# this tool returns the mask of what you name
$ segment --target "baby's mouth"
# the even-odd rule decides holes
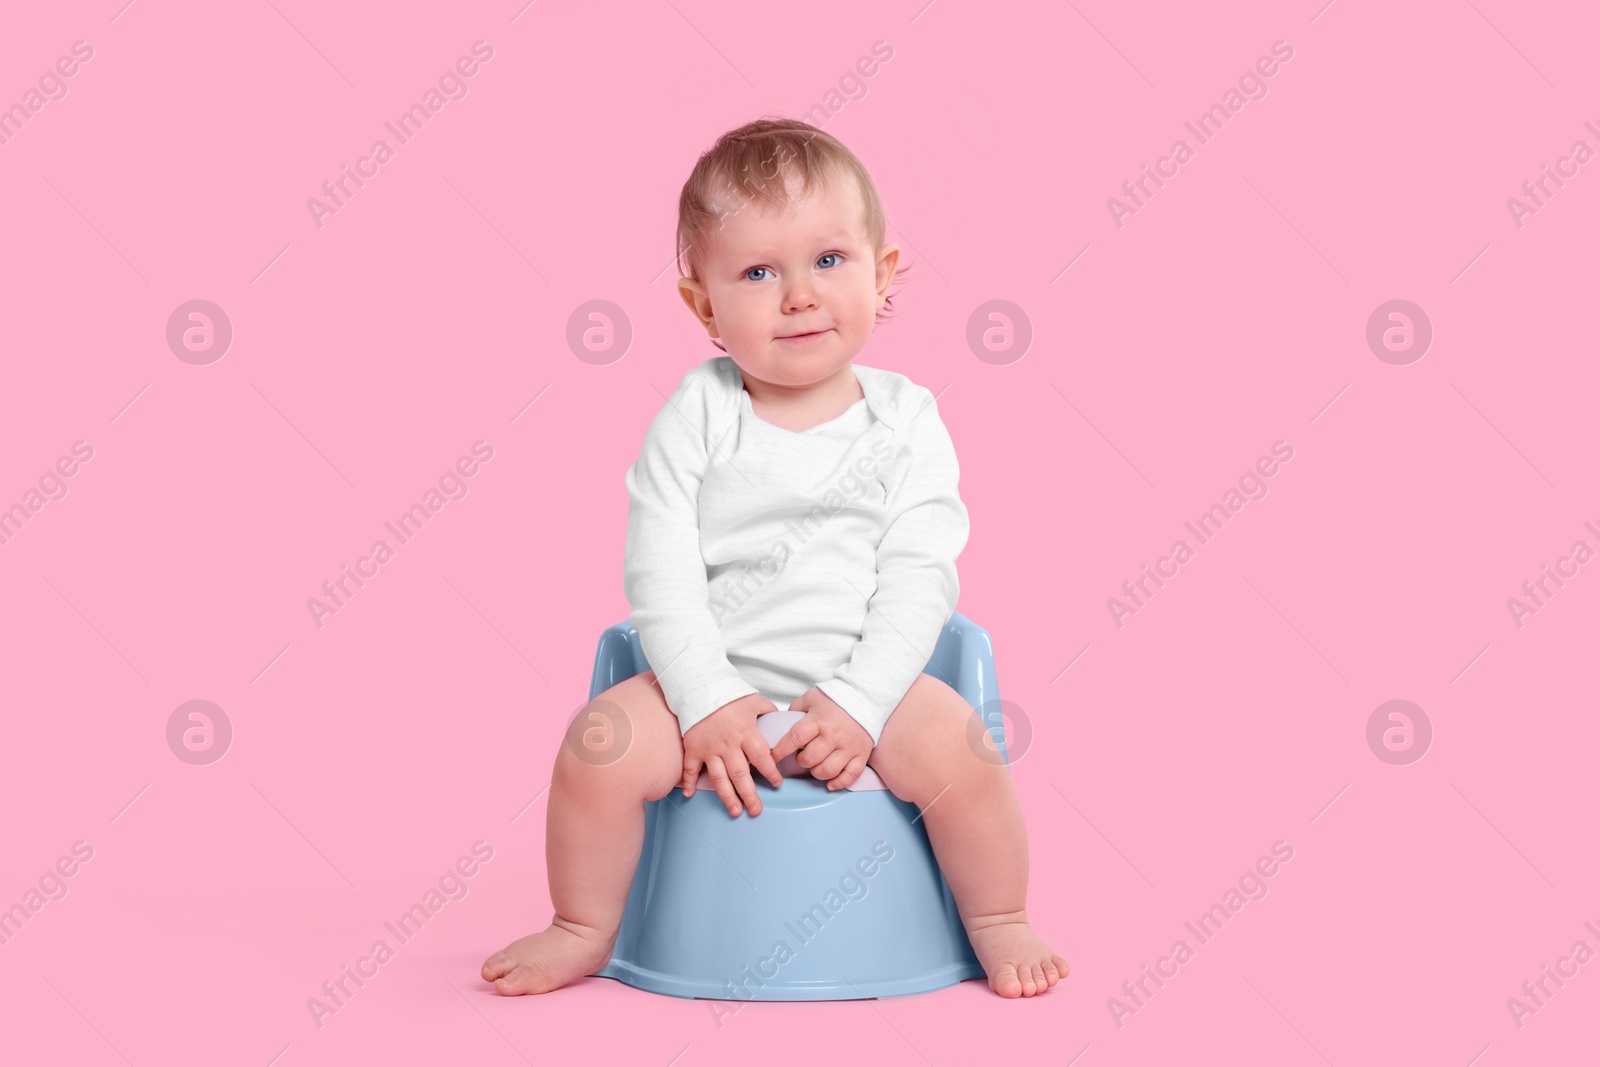
[[[777,340],[801,344],[809,343],[818,340],[831,331],[831,327],[825,329],[798,334],[779,336]]]

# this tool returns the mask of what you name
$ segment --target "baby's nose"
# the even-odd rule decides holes
[[[817,302],[813,292],[808,288],[796,288],[788,293],[785,302],[785,309],[790,312],[815,309]]]

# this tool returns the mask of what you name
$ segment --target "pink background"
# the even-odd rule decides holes
[[[1594,442],[1594,249],[1600,182],[1592,161],[1519,229],[1505,203],[1600,121],[1592,12],[1507,3],[1128,5],[844,4],[788,8],[718,2],[367,4],[106,2],[18,7],[0,38],[0,103],[17,100],[79,39],[95,54],[0,152],[6,213],[0,503],[18,502],[79,439],[94,455],[0,552],[5,644],[2,903],[15,902],[78,840],[94,855],[0,952],[4,1050],[77,1063],[551,1062],[595,1051],[614,1063],[980,1062],[1139,1064],[1227,1055],[1243,1063],[1550,1064],[1594,1054],[1600,963],[1591,961],[1519,1029],[1505,1002],[1600,923],[1600,869],[1594,845],[1596,562],[1518,628],[1505,602],[1600,521]],[[939,393],[972,519],[959,608],[993,634],[1003,694],[1033,731],[1013,770],[1031,832],[1031,920],[1072,965],[1066,983],[1033,1002],[1002,1001],[979,982],[886,1002],[751,1005],[718,1028],[708,1007],[593,978],[545,998],[498,999],[475,973],[485,954],[547,922],[543,792],[565,722],[585,700],[597,634],[628,615],[620,578],[626,511],[623,477],[650,418],[689,367],[716,353],[673,292],[675,198],[697,155],[722,131],[766,112],[801,116],[881,39],[894,53],[826,123],[871,169],[911,272],[861,363],[901,371]],[[319,1030],[305,1004],[479,839],[495,851],[455,900]],[[1279,439],[1295,449],[1269,486],[1120,630],[1105,605]],[[431,524],[319,630],[305,605],[479,439],[495,453]],[[319,230],[305,205],[480,38],[495,50],[452,101]],[[1225,929],[1120,1028],[1106,1005],[1279,839],[1295,854]],[[1420,304],[1436,333],[1425,357],[1402,367],[1379,360],[1364,339],[1373,309],[1395,298]],[[164,339],[173,310],[195,298],[221,305],[235,330],[226,356],[204,367],[180,361]],[[564,339],[572,311],[599,298],[623,307],[634,333],[625,357],[603,366],[579,360]],[[1435,733],[1421,761],[1391,766],[1367,746],[1367,719],[1392,698],[1419,704]],[[181,762],[165,740],[174,708],[212,700],[234,725],[226,758],[204,767]],[[1295,52],[1214,141],[1200,147],[1184,129],[1280,39]],[[967,347],[968,318],[996,298],[1019,305],[1034,329],[1024,357],[994,366]],[[1196,155],[1119,229],[1105,201],[1182,136]]]

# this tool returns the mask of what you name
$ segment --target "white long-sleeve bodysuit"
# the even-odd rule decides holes
[[[737,364],[721,355],[692,368],[647,428],[639,459],[624,476],[630,501],[623,583],[641,645],[683,733],[724,704],[756,692],[783,709],[815,684],[864,727],[877,745],[887,720],[929,661],[941,631],[955,609],[959,590],[955,561],[969,537],[968,513],[957,492],[959,464],[932,392],[896,372],[855,365],[864,398],[833,420],[796,433],[756,417]]]

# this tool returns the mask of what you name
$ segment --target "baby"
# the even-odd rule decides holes
[[[753,771],[780,788],[779,760],[838,789],[877,784],[922,810],[931,845],[992,991],[1009,999],[1042,993],[1068,974],[1068,965],[1033,932],[1025,913],[1028,855],[1023,817],[1005,764],[979,756],[970,739],[982,733],[971,705],[945,682],[923,672],[958,599],[955,559],[968,539],[968,514],[957,493],[958,462],[930,391],[893,372],[852,364],[890,301],[900,251],[884,241],[886,221],[875,188],[859,159],[833,137],[798,121],[762,119],[727,133],[697,162],[679,201],[680,294],[723,354],[692,368],[646,431],[639,460],[625,476],[630,503],[623,581],[644,653],[657,668],[612,686],[576,715],[555,762],[548,799],[547,864],[554,915],[549,926],[488,957],[480,972],[502,995],[544,993],[602,969],[610,959],[643,843],[645,802],[702,787],[702,770],[732,817],[763,810]],[[801,716],[772,746],[757,723],[780,701]],[[605,722],[618,751],[597,758],[584,746],[594,722]]]

